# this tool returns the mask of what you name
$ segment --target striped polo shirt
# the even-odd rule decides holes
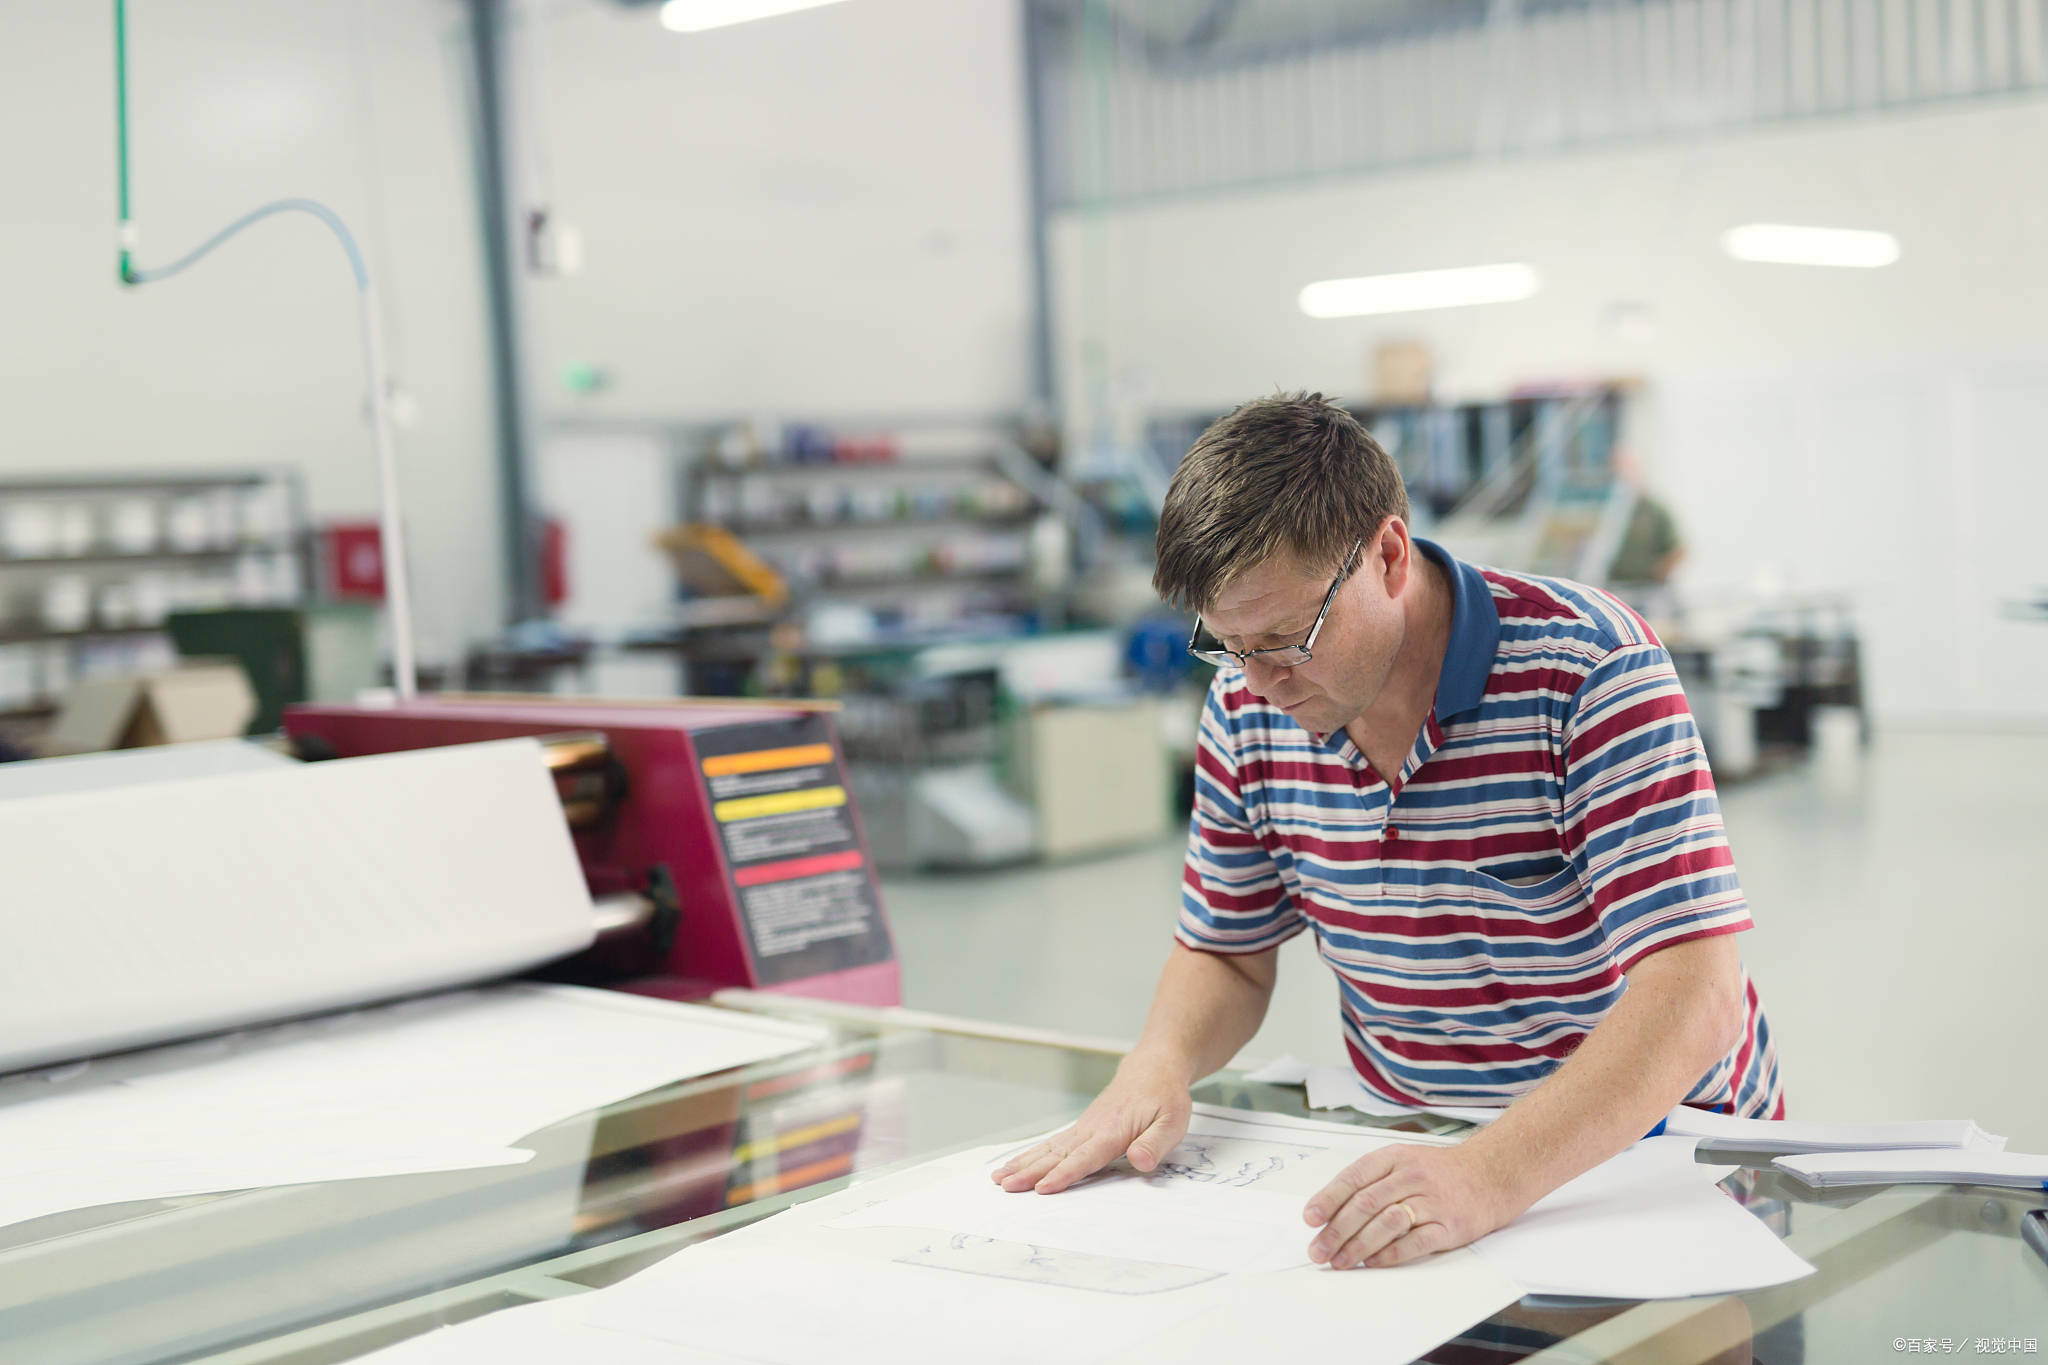
[[[1399,773],[1386,781],[1344,732],[1318,736],[1250,691],[1239,668],[1220,668],[1204,705],[1178,939],[1189,948],[1216,953],[1258,953],[1310,929],[1339,983],[1341,1027],[1354,1068],[1370,1091],[1406,1104],[1505,1105],[1545,1079],[1622,998],[1629,968],[1645,954],[1696,938],[1751,928],[1700,740],[1668,654],[1641,618],[1606,593],[1574,583],[1465,565],[1419,537],[1415,544],[1447,571],[1456,601],[1434,705]],[[1696,1083],[1684,1102],[1725,1114],[1784,1117],[1778,1065],[1760,1000],[1745,971],[1746,1026],[1739,1042]]]

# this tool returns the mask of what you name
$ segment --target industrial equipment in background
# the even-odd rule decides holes
[[[928,675],[911,672],[873,681],[872,689],[843,696],[852,779],[871,822],[877,857],[891,869],[985,867],[1026,861],[1037,851],[1037,821],[1032,808],[1003,786],[996,771],[1001,735],[999,671],[989,666]]]
[[[722,701],[632,702],[473,696],[428,698],[386,706],[310,705],[288,707],[284,724],[295,751],[306,759],[343,758],[517,737],[542,737],[589,891],[599,907],[600,937],[588,952],[550,968],[550,977],[689,1001],[731,985],[874,1005],[901,1003],[900,973],[866,838],[829,708]]]

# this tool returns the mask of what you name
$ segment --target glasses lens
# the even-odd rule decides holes
[[[1229,655],[1217,649],[1190,646],[1189,653],[1194,657],[1204,662],[1219,666],[1223,666],[1235,662]]]
[[[1299,646],[1287,646],[1259,652],[1257,657],[1275,667],[1294,667],[1309,661],[1311,656],[1306,648]]]

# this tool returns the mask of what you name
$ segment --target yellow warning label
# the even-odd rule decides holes
[[[715,803],[713,809],[716,818],[720,823],[845,805],[848,799],[845,789],[840,785],[732,799]]]

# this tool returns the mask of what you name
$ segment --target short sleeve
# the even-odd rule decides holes
[[[1176,937],[1184,946],[1199,951],[1234,954],[1255,953],[1274,948],[1306,927],[1261,839],[1251,826],[1240,786],[1238,756],[1220,674],[1205,703],[1197,740],[1194,802],[1183,879],[1182,903]]]
[[[1739,884],[1699,733],[1666,650],[1653,643],[1618,649],[1598,665],[1579,688],[1565,728],[1564,848],[1585,885],[1614,957],[1623,972],[1648,953],[1695,938],[1744,930],[1753,925]]]

